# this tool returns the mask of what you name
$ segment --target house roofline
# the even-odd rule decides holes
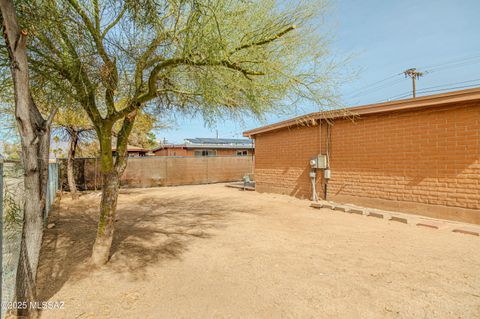
[[[147,152],[150,150],[141,147],[133,146],[129,145],[131,146],[127,146],[127,152]],[[116,146],[113,146],[111,150],[116,152],[117,150]]]
[[[246,137],[251,137],[258,134],[296,125],[308,124],[310,122],[321,119],[327,119],[344,118],[350,116],[356,116],[392,112],[403,110],[441,106],[452,103],[468,102],[480,100],[480,88],[469,89],[420,97],[386,102],[341,109],[311,113],[283,121],[246,131],[242,135]]]
[[[165,144],[163,145],[162,145],[152,149],[151,151],[154,152],[164,149],[169,148],[174,148],[176,149],[185,148],[185,144]]]
[[[253,142],[250,144],[242,144],[244,145],[236,144],[225,145],[215,144],[190,144],[172,145],[174,144],[168,145],[164,145],[151,150],[154,152],[158,151],[162,149],[172,148],[177,149],[181,148],[184,149],[254,149],[254,147]]]

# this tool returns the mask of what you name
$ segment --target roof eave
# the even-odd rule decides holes
[[[366,105],[349,108],[344,108],[336,111],[315,112],[304,115],[269,125],[243,132],[243,136],[251,138],[255,135],[275,130],[300,124],[319,119],[332,119],[350,116],[357,116],[370,114],[383,113],[404,110],[422,108],[462,102],[480,100],[480,88],[471,89],[451,92],[421,97],[386,102]]]

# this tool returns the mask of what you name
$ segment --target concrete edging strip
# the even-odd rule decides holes
[[[431,219],[427,217],[405,213],[395,212],[376,210],[372,210],[354,205],[342,204],[333,203],[333,202],[322,201],[320,202],[312,203],[310,207],[318,209],[325,208],[336,211],[367,216],[405,224],[414,225],[420,227],[438,230],[447,230],[456,233],[471,235],[480,237],[480,226],[473,225],[469,227],[469,224],[461,225],[453,221]]]

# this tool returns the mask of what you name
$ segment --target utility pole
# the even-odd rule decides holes
[[[418,79],[425,74],[423,72],[419,72],[415,69],[417,68],[411,68],[404,71],[404,73],[406,78],[409,77],[412,79],[412,94],[414,99],[416,96],[416,79]]]

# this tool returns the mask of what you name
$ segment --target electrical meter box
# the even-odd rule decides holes
[[[327,167],[327,160],[326,155],[325,155],[320,154],[315,157],[314,157],[310,160],[310,164],[312,168],[317,169],[326,169]]]

